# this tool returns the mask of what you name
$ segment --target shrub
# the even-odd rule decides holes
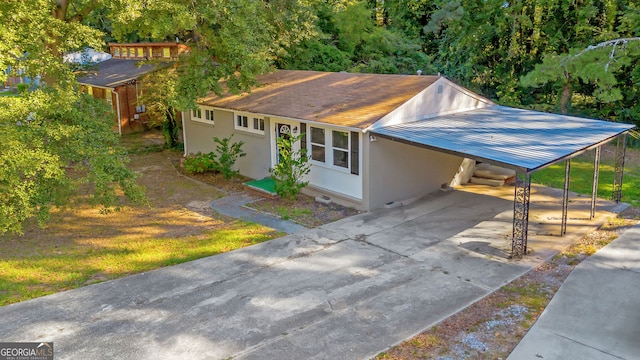
[[[232,144],[231,140],[233,134],[230,137],[221,139],[214,137],[213,139],[216,144],[215,152],[210,152],[206,154],[198,153],[187,157],[183,162],[185,171],[192,174],[210,172],[215,172],[223,174],[228,180],[239,172],[232,169],[238,158],[246,156],[246,153],[241,149],[244,144],[243,140]]]
[[[231,140],[233,134],[230,137],[221,139],[214,137],[214,142],[216,143],[217,161],[217,170],[221,173],[228,179],[237,174],[238,170],[233,170],[233,167],[238,158],[246,156],[246,153],[240,148],[244,145],[243,141],[232,143]]]
[[[304,176],[309,173],[310,169],[309,162],[309,158],[306,153],[306,149],[301,149],[293,152],[293,145],[306,135],[303,133],[295,137],[286,137],[282,136],[277,139],[277,143],[279,152],[279,162],[274,168],[270,169],[271,176],[275,182],[275,190],[278,195],[282,197],[291,199],[295,198],[308,183],[301,181]]]
[[[215,158],[215,154],[212,152],[205,154],[199,153],[191,155],[185,158],[183,163],[184,169],[187,173],[194,174],[203,173],[213,171],[217,171],[218,167]]]

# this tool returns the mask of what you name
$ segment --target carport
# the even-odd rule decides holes
[[[566,231],[571,158],[595,147],[595,154],[591,208],[591,218],[595,217],[595,208],[599,173],[600,151],[602,145],[617,138],[612,199],[619,203],[621,198],[627,134],[633,125],[498,106],[491,106],[417,121],[368,129],[370,133],[383,138],[496,165],[515,170],[516,174],[514,197],[514,210],[511,257],[521,257],[527,253],[527,240],[530,197],[531,173],[561,161],[566,161],[562,219],[560,235],[564,235]]]

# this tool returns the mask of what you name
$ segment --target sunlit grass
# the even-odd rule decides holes
[[[590,196],[592,191],[593,175],[593,161],[587,157],[578,157],[571,160],[571,177],[569,189],[574,192]],[[627,202],[634,206],[640,206],[640,165],[631,163],[625,165],[622,190],[623,196],[622,201]],[[556,188],[563,188],[565,175],[565,163],[562,162],[536,172],[532,176],[532,182]],[[614,170],[613,166],[601,163],[599,169],[598,189],[597,193],[599,198],[606,199],[612,199]],[[640,151],[640,150],[628,150],[631,151]]]
[[[49,248],[46,254],[39,252],[31,256],[17,256],[4,258],[0,265],[0,306],[83,286],[93,283],[181,263],[212,255],[219,254],[272,239],[281,234],[259,225],[238,221],[227,226],[198,235],[176,238],[160,238],[140,236],[124,236],[105,238],[95,238],[85,242],[80,241],[59,245],[53,249]]]

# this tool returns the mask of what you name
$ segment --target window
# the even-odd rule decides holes
[[[245,115],[236,115],[236,127],[241,128],[248,128],[248,117]]]
[[[240,130],[246,131],[258,134],[264,134],[265,130],[265,119],[262,117],[250,114],[242,113],[235,113],[235,121],[234,125],[235,129]]]
[[[135,57],[135,48],[130,48],[128,49],[129,53],[129,57]]]
[[[349,168],[349,132],[335,131],[335,129],[332,133],[333,160],[333,165],[345,168]]]
[[[163,48],[162,49],[162,56],[166,58],[170,58],[170,48],[166,47],[165,47]]]
[[[253,120],[253,129],[256,130],[260,131],[264,131],[264,119],[254,117]]]
[[[137,57],[144,57],[144,49],[142,48],[137,48]]]
[[[120,57],[120,49],[119,47],[115,47],[114,50],[114,56],[116,57]]]
[[[311,159],[317,161],[325,163],[325,130],[320,128],[311,127]]]
[[[211,125],[214,123],[214,109],[202,105],[197,108],[191,110],[191,120],[204,123]]]
[[[92,86],[87,86],[87,92],[89,95],[93,95],[93,90]]]
[[[359,175],[359,138],[360,134],[356,132],[341,131],[310,127],[308,139],[310,144],[311,156],[311,160],[322,163],[331,168],[340,168],[345,170],[349,170],[351,174]],[[303,144],[304,148],[308,146],[306,140]],[[306,124],[304,129],[306,132]]]
[[[149,48],[148,49],[148,58],[151,59],[153,58],[153,52],[151,47]]]
[[[205,119],[210,121],[214,121],[214,111],[212,110],[205,110]]]

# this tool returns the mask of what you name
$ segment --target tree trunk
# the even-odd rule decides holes
[[[560,99],[560,103],[559,105],[561,114],[567,114],[569,109],[571,105],[572,91],[571,81],[571,77],[569,74],[565,74],[565,83],[563,87]]]

